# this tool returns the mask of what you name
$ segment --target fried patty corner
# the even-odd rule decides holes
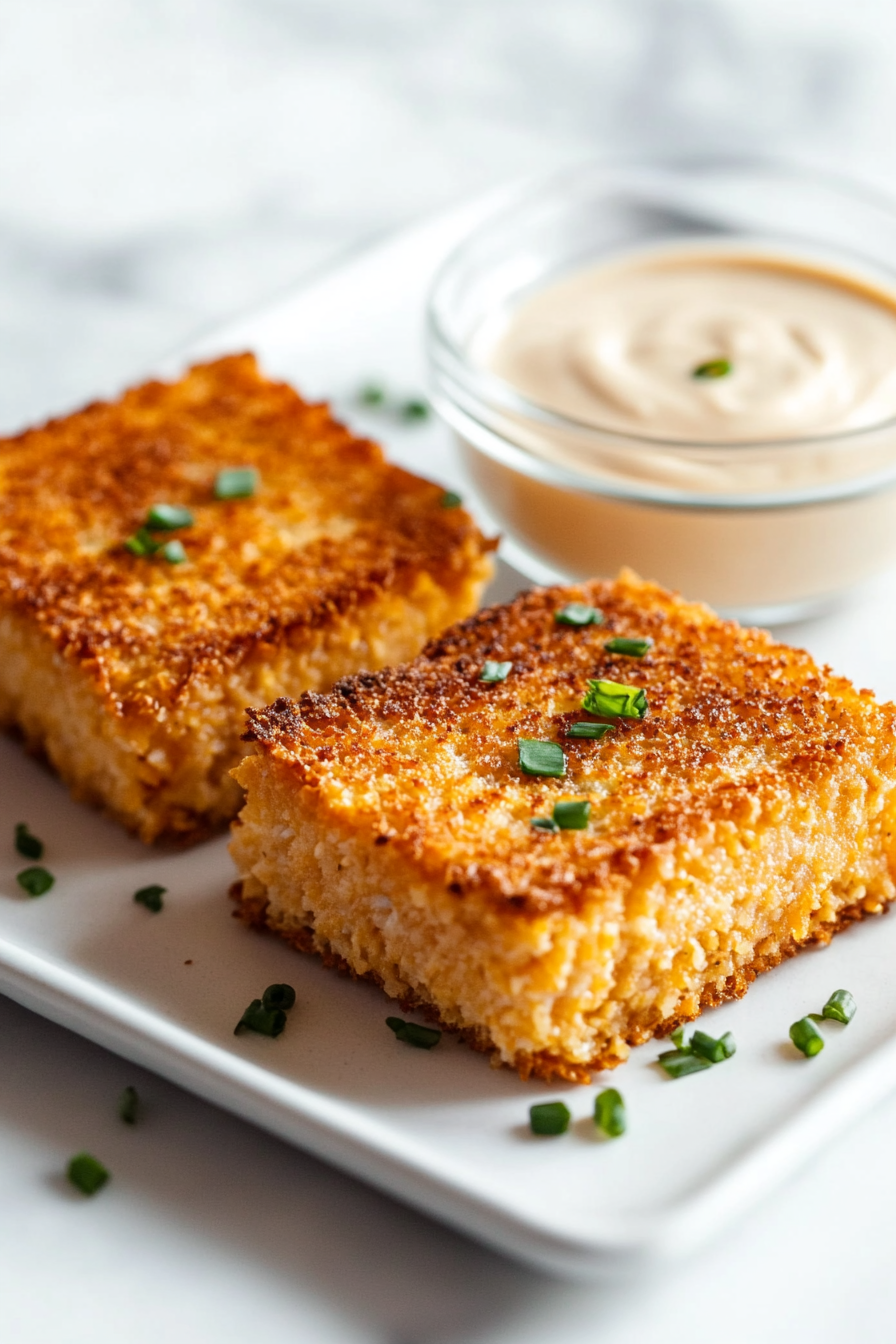
[[[454,625],[405,666],[344,679],[329,693],[280,700],[249,714],[250,753],[235,773],[247,796],[230,846],[242,879],[235,893],[244,916],[355,975],[373,978],[392,997],[418,1006],[526,1076],[585,1079],[624,1060],[630,1048],[746,991],[757,974],[867,914],[882,912],[896,893],[896,710],[762,631],[746,629],[625,572],[616,580],[534,591]],[[581,706],[596,679],[645,692],[645,716],[590,713]],[[564,753],[562,777],[530,775],[520,768],[519,739],[556,743]],[[531,823],[569,801],[587,801],[591,810],[584,829],[541,829]],[[571,601],[599,608],[604,622],[575,627],[557,622],[557,612]],[[568,735],[575,722],[610,723],[601,740]],[[512,664],[505,681],[481,681],[485,661]],[[650,641],[642,657],[628,655],[617,639]]]
[[[245,707],[327,688],[340,677],[412,657],[436,631],[474,610],[490,571],[491,548],[463,508],[443,508],[443,489],[387,463],[380,448],[335,421],[326,405],[305,402],[289,385],[265,378],[250,353],[193,366],[178,382],[155,381],[0,442],[0,720],[46,756],[76,796],[99,804],[147,841],[159,836],[194,839],[233,815],[241,796],[228,772],[239,759]],[[126,546],[160,502],[188,510],[189,525],[149,534],[152,547],[177,540],[176,564],[160,549],[133,555]],[[250,497],[217,498],[218,474],[230,468],[251,468]]]

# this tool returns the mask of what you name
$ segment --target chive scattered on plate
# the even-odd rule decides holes
[[[458,493],[451,491],[445,491],[440,500],[440,506],[445,509],[452,509],[462,506],[462,498]]]
[[[732,363],[726,358],[716,358],[697,365],[692,371],[692,377],[699,379],[715,379],[729,375],[732,371]]]
[[[804,1017],[790,1026],[789,1033],[790,1039],[796,1047],[808,1058],[815,1056],[824,1049],[824,1041],[819,1031],[809,1017]]]
[[[161,548],[161,552],[165,560],[171,564],[178,564],[186,562],[187,558],[187,554],[182,542],[178,539],[173,539],[165,543]]]
[[[362,406],[377,408],[394,415],[407,422],[422,422],[430,418],[431,408],[427,400],[421,396],[415,396],[398,399],[391,395],[383,383],[371,382],[361,387],[356,399]]]
[[[252,467],[223,468],[216,475],[213,488],[214,497],[218,500],[226,500],[248,498],[256,493],[259,483],[259,477],[256,468]]]
[[[649,650],[653,641],[649,638],[631,638],[615,637],[607,642],[604,646],[606,652],[635,657],[643,657]]]
[[[544,816],[540,816],[532,818],[530,824],[532,828],[551,833],[558,833],[560,828],[553,818]]]
[[[261,999],[254,999],[244,1012],[234,1031],[236,1036],[246,1029],[274,1038],[281,1034],[286,1024],[286,1014],[296,1003],[296,993],[291,985],[276,982],[266,988]]]
[[[286,1024],[286,1013],[280,1008],[266,1008],[261,999],[254,999],[246,1009],[233,1031],[236,1036],[246,1029],[273,1038],[278,1037],[282,1032]]]
[[[399,413],[405,421],[422,421],[428,419],[430,414],[429,404],[421,398],[411,398],[402,402],[399,407]]]
[[[192,526],[194,521],[193,515],[190,510],[182,506],[165,503],[157,503],[152,505],[148,512],[145,527],[151,530],[162,531],[169,531]]]
[[[296,1000],[296,993],[292,986],[285,984],[272,984],[263,992],[262,1003],[265,1009],[270,1010],[281,1009],[287,1011],[294,1007]]]
[[[620,1093],[616,1089],[608,1088],[596,1095],[594,1107],[594,1122],[597,1128],[610,1138],[615,1138],[624,1134],[626,1130],[626,1116],[624,1102]]]
[[[608,733],[613,731],[613,725],[602,723],[594,723],[582,721],[570,725],[565,731],[565,737],[599,740]]]
[[[713,1038],[706,1033],[699,1030],[695,1030],[689,1042],[690,1051],[714,1064],[722,1062],[732,1057],[736,1051],[736,1046],[732,1033],[728,1032],[718,1039]]]
[[[728,1032],[717,1039],[697,1029],[688,1041],[685,1037],[684,1027],[679,1027],[670,1035],[676,1050],[665,1052],[658,1057],[658,1062],[670,1077],[676,1078],[700,1071],[731,1058],[736,1053],[736,1044],[732,1033]]]
[[[531,1130],[534,1134],[556,1136],[564,1133],[568,1128],[571,1118],[571,1113],[562,1100],[532,1105],[529,1112]]]
[[[106,1168],[94,1157],[90,1153],[82,1152],[73,1157],[68,1164],[67,1175],[69,1182],[83,1194],[89,1196],[96,1194],[109,1180],[110,1174]]]
[[[560,802],[554,805],[552,817],[558,829],[586,830],[590,813],[591,805],[588,800],[575,800]]]
[[[555,742],[520,738],[518,742],[518,759],[520,770],[529,775],[561,778],[565,775],[565,758],[562,748]]]
[[[483,665],[479,680],[486,683],[499,683],[506,680],[514,664],[510,661],[501,662],[486,660]]]
[[[158,885],[151,885],[135,891],[133,898],[134,902],[141,904],[154,913],[159,913],[163,907],[163,896],[167,893],[167,889]]]
[[[582,705],[587,712],[608,717],[619,717],[643,719],[647,713],[648,705],[646,694],[643,689],[624,685],[606,680],[589,680],[589,688]]]
[[[55,878],[43,867],[35,866],[24,869],[17,874],[17,881],[20,887],[31,897],[39,897],[48,892],[54,886]]]
[[[836,990],[829,998],[822,1010],[822,1018],[838,1021],[845,1025],[849,1024],[854,1016],[857,1008],[856,1002],[850,992],[845,990]]]
[[[602,624],[604,619],[603,613],[591,605],[581,602],[572,602],[555,611],[555,623],[575,627],[582,627]]]
[[[129,1085],[123,1089],[118,1101],[118,1115],[123,1122],[129,1125],[134,1125],[137,1121],[139,1105],[139,1098],[136,1088]]]
[[[423,1026],[395,1017],[386,1017],[386,1024],[395,1035],[398,1040],[415,1047],[430,1050],[439,1043],[442,1034],[440,1030]]]
[[[14,838],[15,850],[23,857],[37,861],[43,857],[44,845],[42,841],[31,833],[26,823],[19,823],[15,825]]]
[[[695,1054],[689,1049],[677,1049],[661,1053],[657,1061],[670,1078],[677,1079],[712,1067],[711,1061],[699,1055]]]

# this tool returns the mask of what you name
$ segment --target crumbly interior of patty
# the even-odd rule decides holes
[[[0,612],[0,726],[18,728],[30,748],[45,755],[77,799],[99,805],[148,843],[160,837],[194,841],[233,817],[243,797],[230,772],[245,754],[241,743],[246,705],[264,705],[280,695],[322,690],[359,667],[377,669],[414,655],[427,638],[475,605],[486,574],[472,566],[465,580],[449,591],[424,573],[413,576],[409,592],[390,590],[293,643],[286,639],[277,649],[262,648],[217,678],[195,678],[178,702],[164,711],[111,713],[97,695],[92,680],[58,654],[36,626],[15,615]]]
[[[251,914],[285,937],[339,961],[356,975],[373,977],[392,997],[430,1008],[444,1025],[464,1031],[522,1074],[587,1081],[592,1070],[614,1067],[633,1046],[745,991],[757,972],[770,968],[809,942],[826,942],[848,917],[881,911],[894,897],[896,809],[893,799],[853,770],[800,797],[772,789],[724,816],[705,822],[695,833],[644,864],[633,878],[617,877],[579,910],[499,917],[485,903],[458,897],[392,859],[388,848],[321,815],[285,763],[249,757],[236,773],[248,794],[231,849],[243,879],[241,897]]]
[[[615,581],[531,592],[449,629],[406,666],[349,678],[327,695],[279,702],[248,716],[256,752],[236,772],[248,795],[232,841],[246,911],[298,943],[379,980],[389,993],[428,1005],[446,1023],[468,1032],[522,1072],[582,1078],[625,1057],[628,1047],[744,990],[756,973],[893,899],[896,873],[896,711],[761,631],[747,630],[628,574]],[[589,681],[597,677],[643,689],[650,705],[644,718],[619,719],[601,740],[568,737],[572,723],[599,719],[582,708]],[[560,779],[528,775],[519,766],[521,737],[562,745],[566,771]],[[559,803],[576,799],[591,804],[585,828],[552,832],[531,826]],[[572,599],[599,607],[604,623],[570,628],[555,614]],[[490,685],[479,678],[485,659],[512,663],[506,681]],[[642,637],[652,641],[642,658],[620,654],[611,642]]]

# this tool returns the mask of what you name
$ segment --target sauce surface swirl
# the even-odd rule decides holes
[[[896,416],[896,298],[856,277],[784,255],[706,249],[639,254],[593,267],[548,285],[518,305],[483,355],[486,365],[532,402],[590,426],[656,439],[701,443],[762,442],[828,435],[875,426]],[[711,361],[727,361],[730,370],[703,377],[696,372]]]

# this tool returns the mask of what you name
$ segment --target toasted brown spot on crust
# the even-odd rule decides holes
[[[31,746],[42,748],[79,795],[100,802],[148,840],[161,833],[194,836],[232,814],[240,795],[226,775],[236,760],[244,706],[331,685],[340,675],[414,654],[434,631],[474,607],[489,570],[487,542],[464,509],[441,509],[442,488],[386,463],[380,448],[335,421],[326,405],[305,402],[289,385],[264,378],[250,353],[197,365],[176,383],[152,382],[0,443],[0,723],[20,726]],[[123,546],[157,503],[183,505],[193,514],[194,525],[174,533],[186,549],[186,564],[132,555]],[[215,500],[215,475],[227,467],[255,467],[260,485],[251,498]],[[81,771],[78,762],[89,744],[102,749],[103,758]],[[72,735],[86,718],[91,724],[77,741]]]

